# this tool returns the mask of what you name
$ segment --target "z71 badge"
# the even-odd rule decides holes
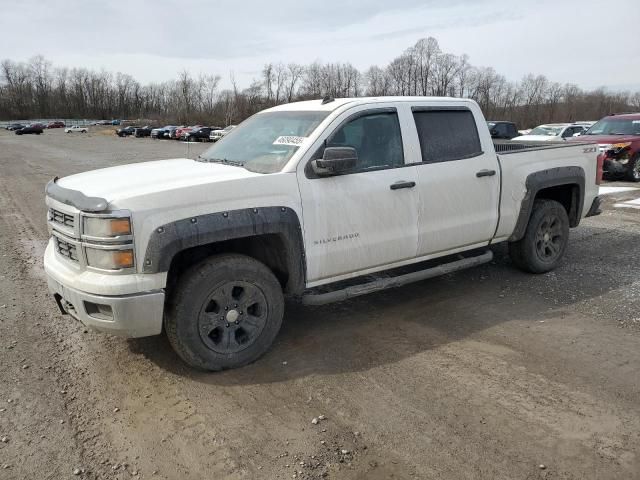
[[[591,147],[587,147],[583,148],[583,153],[593,153],[597,151],[597,150],[596,146],[589,146]]]

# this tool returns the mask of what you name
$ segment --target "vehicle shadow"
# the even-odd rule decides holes
[[[203,383],[222,386],[273,383],[314,375],[329,375],[365,370],[396,362],[439,346],[463,339],[504,322],[517,321],[535,323],[563,309],[572,310],[579,304],[606,294],[612,290],[637,281],[640,277],[634,266],[640,259],[640,253],[630,252],[625,257],[617,254],[637,242],[640,235],[598,227],[588,226],[572,232],[570,248],[564,263],[557,271],[541,275],[530,275],[515,269],[508,258],[506,245],[494,246],[495,260],[490,264],[448,275],[322,307],[306,307],[290,301],[287,306],[282,330],[271,350],[256,362],[243,368],[215,373],[195,371],[186,366],[173,351],[164,336],[129,340],[129,349],[143,355],[169,372]]]

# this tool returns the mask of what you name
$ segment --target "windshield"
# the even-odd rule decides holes
[[[614,119],[610,118],[601,120],[595,124],[585,133],[582,135],[640,135],[640,119],[633,120],[631,119]]]
[[[560,134],[564,127],[562,126],[547,126],[543,125],[537,127],[530,131],[528,135],[556,136],[560,135]]]
[[[260,173],[272,173],[280,171],[297,150],[302,142],[321,122],[330,113],[319,111],[277,111],[256,114],[235,128],[201,155],[198,160],[233,164],[242,166],[248,170]]]

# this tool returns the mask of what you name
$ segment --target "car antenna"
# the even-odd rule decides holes
[[[324,105],[331,102],[336,101],[334,100],[336,99],[329,95],[326,95],[322,100],[321,104]]]

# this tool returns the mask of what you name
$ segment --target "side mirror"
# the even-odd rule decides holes
[[[327,147],[324,151],[322,159],[313,160],[311,163],[313,170],[318,176],[328,176],[335,175],[346,172],[352,169],[357,165],[358,157],[356,149],[351,147]]]

